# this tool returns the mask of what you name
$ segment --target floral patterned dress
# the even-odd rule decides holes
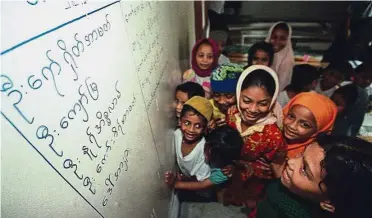
[[[246,161],[246,167],[237,167],[232,177],[231,181],[227,186],[224,196],[224,203],[239,205],[246,204],[251,205],[255,205],[257,201],[261,200],[264,196],[265,183],[268,179],[264,179],[264,172],[257,167],[260,165],[257,161],[260,157],[270,161],[276,158],[280,155],[285,155],[285,153],[279,151],[285,150],[285,143],[281,132],[276,123],[264,125],[255,125],[250,127],[243,132],[241,128],[241,119],[239,111],[237,109],[227,114],[226,120],[228,125],[238,130],[243,138],[244,142],[241,152],[240,160]]]

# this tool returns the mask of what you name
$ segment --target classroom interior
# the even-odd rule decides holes
[[[296,65],[307,64],[323,69],[329,65],[323,56],[335,41],[344,33],[348,18],[355,18],[349,39],[350,49],[349,63],[355,68],[363,63],[372,63],[372,2],[328,1],[289,1],[116,1],[112,0],[98,1],[85,0],[69,1],[30,0],[26,1],[0,1],[1,39],[1,134],[1,216],[15,218],[32,217],[99,217],[204,218],[247,217],[244,207],[227,206],[217,203],[180,202],[175,191],[168,189],[164,183],[164,172],[176,169],[175,151],[173,147],[173,134],[176,124],[174,109],[174,90],[182,81],[182,73],[191,67],[190,55],[195,42],[202,38],[208,38],[213,31],[222,30],[229,34],[222,53],[233,63],[247,65],[249,48],[255,43],[265,39],[271,26],[278,21],[287,22],[292,28],[292,44]],[[365,90],[369,95],[369,107],[358,135],[372,143],[372,86]]]

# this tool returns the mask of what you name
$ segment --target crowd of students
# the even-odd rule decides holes
[[[365,89],[372,83],[372,67],[364,63],[355,70],[347,62],[330,63],[326,69],[318,69],[309,65],[295,65],[294,54],[291,44],[291,28],[286,22],[278,22],[271,27],[265,41],[257,43],[250,48],[247,67],[231,63],[220,56],[226,35],[221,34],[210,35],[216,39],[208,38],[198,40],[192,51],[192,68],[183,73],[183,83],[178,85],[175,92],[174,112],[177,118],[177,125],[174,134],[174,145],[178,167],[178,172],[165,172],[165,182],[171,189],[175,188],[182,201],[218,201],[225,205],[246,206],[249,210],[248,217],[266,218],[277,217],[343,217],[347,218],[372,217],[369,207],[372,194],[372,144],[356,137],[368,105],[368,96]]]

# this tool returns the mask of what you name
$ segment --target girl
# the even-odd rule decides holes
[[[283,110],[284,115],[283,124],[283,134],[287,143],[287,157],[292,158],[302,153],[309,144],[313,142],[318,134],[323,133],[329,133],[332,129],[337,113],[337,107],[329,98],[320,94],[313,92],[304,92],[295,96],[286,106]]]
[[[280,92],[290,83],[292,75],[292,71],[294,64],[294,53],[292,47],[291,40],[291,36],[292,32],[291,28],[287,23],[283,22],[276,23],[270,28],[269,33],[265,41],[271,43],[275,52],[274,57],[273,63],[271,67],[278,74],[280,87]]]
[[[283,172],[280,180],[274,182],[268,186],[266,199],[258,204],[256,218],[300,218],[321,217],[315,212],[319,212],[319,205],[324,210],[334,213],[335,217],[344,218],[363,218],[372,217],[370,209],[372,190],[371,186],[372,180],[372,144],[357,138],[353,138],[344,136],[336,136],[322,135],[314,142],[307,147],[302,155],[289,160]]]
[[[211,95],[210,78],[212,70],[218,65],[219,51],[218,45],[214,40],[205,38],[198,41],[194,46],[192,53],[192,68],[188,70],[183,73],[183,81],[190,81],[198,83],[203,86],[206,93],[206,99],[210,99]]]
[[[264,65],[270,67],[271,67],[272,64],[274,59],[274,52],[273,47],[270,43],[264,42],[260,42],[256,43],[249,49],[248,54],[248,64],[246,68],[252,65]]]
[[[256,201],[260,199],[263,195],[264,181],[262,178],[272,178],[260,169],[260,164],[256,161],[262,157],[269,161],[271,161],[280,149],[284,150],[284,140],[276,121],[278,121],[273,112],[273,108],[276,103],[276,98],[279,92],[277,75],[271,68],[260,65],[253,65],[245,70],[240,77],[236,88],[237,104],[237,109],[229,111],[226,120],[227,124],[239,131],[244,141],[239,161],[237,161],[238,166],[235,170],[233,177],[224,194],[224,203],[230,203],[239,205],[246,204],[251,207],[255,206]]]

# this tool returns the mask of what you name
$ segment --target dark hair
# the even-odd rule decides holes
[[[206,138],[206,145],[210,150],[210,156],[209,161],[211,166],[217,168],[222,168],[233,163],[233,160],[237,160],[240,156],[241,148],[244,143],[238,131],[227,125],[224,125],[213,130]]]
[[[353,106],[358,96],[358,90],[356,85],[354,84],[350,84],[343,86],[336,90],[332,95],[339,94],[344,98],[346,105],[346,110],[347,110]]]
[[[361,73],[365,73],[369,75],[369,77],[372,77],[372,64],[370,64],[362,63],[362,64],[358,66],[355,70],[356,75],[357,74]]]
[[[294,66],[291,81],[291,83],[284,89],[289,90],[298,93],[306,91],[310,91],[311,90],[306,90],[306,86],[307,86],[314,82],[314,80],[317,80],[319,76],[317,69],[317,68],[308,64],[300,64],[302,65],[298,65]]]
[[[289,34],[289,28],[288,24],[284,22],[281,22],[277,24],[273,29],[273,31],[276,29],[281,29],[288,32]]]
[[[259,50],[261,50],[267,53],[269,57],[269,66],[271,66],[273,62],[274,58],[274,52],[272,44],[268,43],[263,41],[264,42],[258,42],[252,45],[248,52],[248,65],[247,67],[252,65],[254,54]]]
[[[262,87],[266,89],[271,98],[274,94],[275,93],[276,85],[274,80],[272,76],[266,71],[261,69],[257,69],[257,70],[252,71],[244,80],[242,84],[241,90],[247,89],[248,88],[252,86],[258,87]]]
[[[182,109],[180,117],[181,118],[185,116],[185,114],[189,112],[200,117],[201,117],[202,121],[204,125],[204,128],[206,128],[208,123],[207,119],[198,111],[196,109],[189,105],[185,104]]]
[[[205,97],[205,92],[203,88],[200,84],[193,82],[184,82],[186,83],[179,84],[176,88],[175,92],[180,91],[186,93],[187,93],[189,99],[190,99],[195,96],[198,96]]]
[[[331,72],[336,73],[341,76],[342,76],[344,80],[350,80],[351,76],[353,75],[354,71],[350,63],[346,61],[343,61],[339,62],[335,62],[331,63],[324,69],[323,73],[327,71],[333,71]]]
[[[323,183],[326,187],[326,191],[325,193],[327,197],[335,207],[335,213],[336,217],[349,218],[364,218],[371,217],[371,211],[372,185],[372,144],[359,138],[353,137],[341,136],[319,135],[317,139],[319,146],[323,148],[325,152],[325,157],[321,164],[324,175],[323,181],[319,185],[320,189]]]

